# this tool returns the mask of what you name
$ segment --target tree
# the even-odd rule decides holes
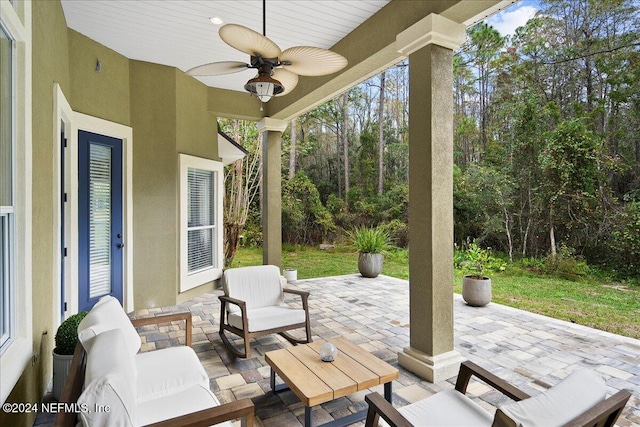
[[[235,141],[241,142],[249,152],[244,158],[236,161],[226,167],[224,181],[225,190],[224,199],[224,260],[225,266],[230,266],[236,253],[240,238],[248,217],[250,207],[259,192],[262,178],[261,169],[262,158],[261,145],[258,140],[258,135],[255,124],[238,120],[227,120],[221,119],[221,125],[222,129],[229,129]]]

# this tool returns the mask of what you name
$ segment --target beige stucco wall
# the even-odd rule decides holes
[[[73,30],[69,29],[69,57],[71,81],[71,91],[65,93],[74,111],[82,113],[124,125],[130,125],[129,59]],[[101,72],[96,71],[97,60],[101,61]]]
[[[52,181],[54,150],[53,137],[53,83],[58,82],[64,90],[69,90],[70,84],[66,24],[60,3],[56,2],[40,2],[39,7],[34,7],[32,13],[32,52],[33,78],[32,82],[33,106],[32,146],[33,176],[31,188],[33,208],[32,215],[32,232],[33,236],[32,263],[33,351],[41,355],[36,362],[27,367],[7,400],[9,402],[38,402],[43,394],[52,374],[52,363],[51,354],[55,332],[53,328],[55,315],[53,310],[54,238],[51,228],[53,221],[53,186]],[[10,415],[0,410],[0,426],[26,425],[33,421],[36,414]]]
[[[176,74],[174,69],[140,61],[131,61],[130,68],[131,105],[131,124],[134,131],[133,157],[134,243],[134,301],[136,308],[175,304],[175,284],[178,272],[177,268],[176,249],[178,232],[176,219],[178,211],[176,178],[177,174],[176,143]]]

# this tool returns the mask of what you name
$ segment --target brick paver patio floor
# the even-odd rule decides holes
[[[605,378],[611,393],[623,388],[631,390],[633,394],[618,422],[620,426],[640,425],[640,341],[492,303],[485,307],[476,308],[466,305],[460,295],[454,295],[455,331],[455,347],[462,355],[521,388],[529,394],[535,394],[558,382],[575,369],[587,368],[595,370]],[[382,276],[375,279],[366,279],[358,275],[301,280],[289,285],[311,292],[309,301],[314,339],[325,339],[336,336],[343,336],[397,367],[397,353],[409,344],[409,318],[408,281]],[[218,297],[221,291],[214,291],[177,306],[137,311],[134,316],[145,316],[168,311],[191,310],[194,322],[194,347],[211,379],[211,387],[222,403],[248,397],[256,404],[256,425],[261,426],[301,426],[305,409],[292,392],[272,393],[269,384],[269,368],[264,361],[264,352],[291,345],[279,336],[264,337],[251,342],[253,358],[236,360],[224,347],[218,335],[219,308]],[[393,402],[397,407],[419,400],[443,389],[452,388],[454,379],[436,384],[429,383],[401,368],[400,378],[393,385]],[[364,400],[365,391],[313,408],[314,423],[322,423],[366,407]],[[143,351],[175,344],[182,334],[175,325],[143,330]],[[507,399],[481,382],[472,382],[468,392],[484,407],[493,412],[496,406]]]

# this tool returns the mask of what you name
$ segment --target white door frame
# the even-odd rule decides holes
[[[54,225],[54,279],[55,283],[53,303],[55,318],[59,324],[60,320],[61,271],[61,241],[60,232],[62,220],[60,210],[61,202],[61,171],[60,146],[61,122],[65,122],[65,131],[67,139],[65,182],[67,197],[65,214],[66,224],[65,228],[68,253],[65,266],[65,294],[67,305],[66,317],[78,312],[78,257],[79,253],[78,234],[78,131],[83,130],[120,139],[123,143],[123,175],[122,179],[123,191],[123,273],[123,307],[128,312],[132,311],[134,306],[133,287],[133,197],[132,180],[133,146],[132,128],[127,126],[73,111],[58,84],[54,82],[54,128],[55,142],[53,175]]]

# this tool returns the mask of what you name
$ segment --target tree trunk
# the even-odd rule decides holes
[[[342,130],[343,159],[344,163],[344,178],[345,196],[344,198],[348,208],[349,198],[350,183],[349,174],[349,152],[348,129],[349,122],[348,111],[348,93],[344,93],[342,99],[342,117],[343,121]]]
[[[551,251],[552,261],[556,262],[557,256],[556,243],[555,238],[554,227],[553,206],[553,204],[550,208],[550,217],[549,221],[550,225],[550,239]]]
[[[290,148],[289,165],[289,169],[288,176],[290,180],[295,175],[296,169],[296,154],[297,132],[297,125],[296,127],[297,120],[295,117],[290,124],[291,128],[290,133],[291,137],[290,138]]]
[[[378,125],[379,129],[378,140],[378,165],[379,169],[378,174],[378,194],[383,194],[383,188],[384,154],[384,112],[386,73],[384,70],[380,75],[379,109],[378,116]]]
[[[505,230],[508,242],[508,248],[509,258],[512,263],[513,260],[513,245],[510,227],[511,227],[510,222],[510,217],[506,208],[503,207],[504,214],[505,218]]]
[[[224,227],[225,234],[224,247],[224,264],[226,268],[231,267],[231,264],[235,256],[239,242],[239,239],[244,226],[244,224],[230,223],[225,222]]]

